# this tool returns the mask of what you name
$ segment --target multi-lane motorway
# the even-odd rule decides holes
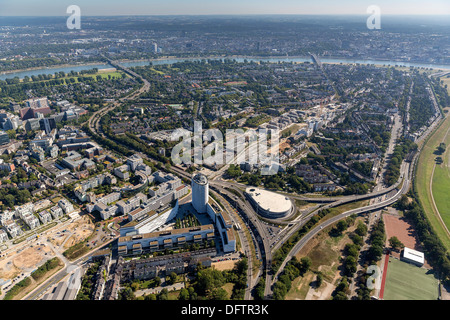
[[[225,170],[226,166],[211,175],[210,184],[212,191],[222,195],[231,200],[232,204],[243,214],[256,241],[255,248],[263,263],[261,271],[270,270],[272,259],[272,254],[293,234],[301,228],[318,210],[339,206],[346,203],[369,199],[381,199],[380,201],[360,208],[349,211],[320,223],[300,240],[293,248],[273,279],[271,273],[266,271],[266,282],[265,297],[271,297],[271,287],[278,275],[283,269],[287,261],[292,257],[316,234],[322,229],[350,215],[363,213],[378,210],[392,204],[408,191],[411,183],[412,171],[412,166],[405,162],[401,168],[401,175],[399,181],[389,188],[382,187],[369,194],[337,197],[310,197],[298,195],[286,194],[292,199],[299,199],[311,202],[322,203],[320,207],[313,210],[306,216],[301,217],[290,223],[290,227],[284,229],[277,242],[271,246],[270,239],[267,229],[252,207],[246,200],[241,185],[234,182],[220,180],[220,177]],[[120,68],[132,76],[141,78],[144,82],[144,86],[132,94],[95,113],[89,120],[89,126],[92,131],[104,136],[99,127],[99,121],[101,117],[127,99],[132,99],[149,89],[149,83],[137,74],[109,60],[112,65]],[[178,175],[190,181],[191,176],[182,169],[175,166],[170,169]],[[251,281],[249,276],[249,287],[246,291],[246,299],[256,282]],[[438,121],[436,121],[421,138],[430,133]],[[249,270],[253,267],[250,259]],[[413,162],[417,159],[418,152]],[[141,155],[150,160],[147,156]],[[382,196],[386,197],[382,200]]]

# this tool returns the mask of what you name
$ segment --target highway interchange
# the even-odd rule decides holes
[[[402,162],[400,178],[393,186],[386,188],[378,184],[374,192],[364,195],[355,195],[336,197],[310,197],[292,194],[283,194],[290,197],[293,202],[297,199],[315,203],[319,203],[319,205],[289,221],[282,219],[271,221],[274,225],[282,224],[286,226],[275,237],[269,230],[268,221],[261,219],[247,200],[245,196],[245,186],[235,182],[222,180],[222,174],[226,171],[227,165],[211,175],[209,179],[211,192],[225,201],[225,205],[234,224],[238,224],[236,213],[240,214],[246,225],[237,232],[245,253],[249,257],[248,284],[245,295],[245,300],[250,300],[252,291],[258,282],[260,277],[265,274],[265,281],[266,285],[264,293],[266,298],[272,298],[272,286],[288,261],[293,257],[321,230],[353,214],[362,214],[378,210],[393,204],[403,195],[407,193],[411,185],[414,165],[420,152],[420,148],[411,163]],[[379,199],[370,204],[356,209],[350,210],[319,223],[312,229],[292,248],[275,275],[271,273],[272,255],[278,249],[314,215],[321,210],[338,206],[348,203],[367,199]],[[88,122],[90,130],[106,138],[101,129],[99,124],[101,117],[127,100],[132,100],[149,89],[149,82],[130,70],[108,60],[110,64],[134,77],[142,79],[144,84],[140,89],[94,113]],[[36,299],[47,289],[62,279],[68,274],[66,269],[81,266],[95,251],[69,264],[29,295],[26,299]],[[250,250],[250,246],[244,232],[245,226],[250,232],[255,245],[256,256],[262,263],[255,280],[252,271],[253,263]],[[172,166],[170,170],[174,173],[190,182],[191,176],[182,167]],[[421,137],[421,141],[432,132],[441,118],[438,118]],[[155,161],[142,154],[138,153],[144,158],[150,161]]]

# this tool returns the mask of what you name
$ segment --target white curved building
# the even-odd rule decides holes
[[[253,187],[247,188],[245,193],[255,209],[256,212],[262,216],[273,219],[285,217],[292,212],[293,206],[291,200],[287,197],[276,193]]]
[[[207,212],[207,206],[209,194],[209,186],[207,178],[204,174],[198,173],[192,179],[192,185],[191,183],[192,191],[192,204],[195,210],[199,213],[203,213]]]

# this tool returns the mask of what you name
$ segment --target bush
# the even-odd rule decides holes
[[[44,264],[31,274],[31,278],[32,276],[34,280],[37,281],[43,277],[47,272],[55,268],[59,265],[60,261],[61,260],[57,257],[51,259],[46,261]]]
[[[11,300],[23,290],[31,284],[31,279],[28,277],[27,277],[12,287],[11,290],[8,291],[3,300]]]

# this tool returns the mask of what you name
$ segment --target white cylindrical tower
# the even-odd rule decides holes
[[[209,187],[207,178],[204,174],[198,173],[192,179],[192,185],[191,183],[192,191],[192,203],[195,210],[199,213],[206,213],[207,209],[206,208],[208,202],[209,192]]]

